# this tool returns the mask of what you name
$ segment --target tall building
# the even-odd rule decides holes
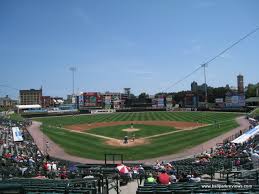
[[[52,102],[51,104],[52,101],[50,96],[42,96],[41,101],[41,106],[44,108],[48,108],[48,107],[52,106]]]
[[[37,104],[41,105],[42,95],[42,88],[38,89],[40,90],[33,89],[27,90],[20,90],[20,104],[23,105],[33,105]]]
[[[191,90],[193,93],[197,93],[198,87],[198,86],[197,82],[193,81],[191,84]]]
[[[124,94],[128,96],[129,98],[130,96],[130,92],[131,88],[124,88]]]
[[[239,74],[237,77],[237,81],[238,93],[240,94],[244,94],[244,88],[243,75]]]

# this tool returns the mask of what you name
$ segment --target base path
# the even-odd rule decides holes
[[[249,123],[247,119],[246,120],[244,116],[235,119],[240,126],[226,133],[197,146],[194,147],[187,150],[183,150],[179,153],[165,156],[151,159],[143,160],[138,160],[136,161],[143,162],[149,164],[153,164],[158,160],[166,160],[164,161],[178,160],[189,157],[189,156],[196,155],[215,146],[216,146],[217,143],[222,143],[224,139],[225,139],[237,133],[241,130],[243,130],[249,128]],[[38,147],[41,151],[42,153],[46,153],[46,142],[48,141],[50,150],[49,148],[48,153],[48,154],[53,157],[74,162],[85,163],[98,163],[103,164],[104,162],[103,161],[84,158],[79,157],[70,155],[63,150],[59,145],[55,143],[51,140],[45,135],[44,135],[40,129],[40,127],[41,123],[39,122],[33,121],[31,126],[27,128],[29,132],[33,138]]]

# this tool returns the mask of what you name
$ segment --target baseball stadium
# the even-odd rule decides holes
[[[156,0],[128,1],[111,0],[107,1],[61,0],[63,1],[0,0],[0,7],[0,140],[0,194],[249,194],[259,194],[259,59],[258,55],[259,11],[259,1],[230,0],[160,1]]]
[[[2,178],[0,190],[4,193],[66,193],[119,194],[134,193],[139,194],[148,193],[152,194],[177,193],[229,193],[244,192],[255,193],[259,190],[257,186],[258,176],[257,170],[258,166],[257,156],[249,152],[251,145],[256,146],[258,141],[258,122],[254,119],[257,115],[258,108],[249,114],[230,112],[193,111],[158,111],[105,113],[97,114],[77,114],[57,116],[37,117],[29,119],[25,119],[15,113],[0,119],[1,133],[4,143],[1,149],[3,159]],[[243,187],[233,182],[237,179],[248,181],[250,186]],[[223,188],[219,186],[212,189],[211,185],[227,185]],[[13,138],[14,144],[7,143]],[[164,180],[163,176],[169,178]]]

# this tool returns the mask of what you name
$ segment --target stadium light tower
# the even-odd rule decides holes
[[[74,90],[74,74],[76,70],[76,67],[70,67],[69,69],[72,73],[72,95],[74,96],[75,95]]]
[[[203,67],[204,71],[204,83],[205,97],[205,105],[207,109],[208,98],[206,97],[208,97],[207,94],[207,90],[206,75],[206,67],[209,66],[205,63],[206,64],[202,64],[201,67]]]

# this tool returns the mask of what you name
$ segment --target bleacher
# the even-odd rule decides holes
[[[24,193],[28,194],[39,193],[50,194],[50,193],[54,194],[65,193],[72,194],[77,193],[86,194],[95,194],[100,193],[101,189],[102,188],[98,188],[98,183],[99,179],[93,178],[91,179],[82,179],[62,180],[40,179],[12,179],[1,181],[0,186],[0,193],[10,193],[10,191],[13,193]]]
[[[228,185],[222,186],[222,188],[217,187],[213,188],[210,183],[175,183],[168,185],[162,185],[156,184],[154,185],[145,183],[144,186],[139,186],[136,192],[136,194],[163,194],[194,193],[227,193],[231,194],[236,193],[259,193],[259,185],[254,185],[250,187],[246,188],[240,185]],[[216,185],[215,182],[214,185]]]
[[[141,178],[140,174],[132,174],[131,178],[128,174],[120,174],[116,168],[116,164],[81,164],[77,164],[55,158],[46,158],[39,150],[27,130],[23,130],[24,141],[20,142],[14,142],[12,137],[11,126],[17,126],[22,129],[29,123],[12,121],[5,119],[0,119],[0,155],[1,159],[0,174],[1,179],[0,184],[0,193],[27,194],[39,193],[50,194],[60,193],[105,194],[113,190],[119,194],[119,183],[124,184],[133,181],[137,181]],[[195,193],[259,193],[259,169],[257,169],[259,161],[252,159],[253,149],[258,151],[259,145],[259,136],[255,136],[254,138],[241,145],[234,145],[233,143],[227,142],[211,150],[211,152],[205,152],[193,157],[167,163],[162,161],[158,169],[155,164],[150,166],[141,165],[144,167],[146,175],[150,173],[154,175],[158,175],[163,167],[171,177],[173,174],[178,180],[167,185],[144,183],[144,185],[139,184],[136,190],[136,194],[152,194]],[[45,162],[54,163],[57,165],[56,169],[43,169]],[[140,163],[128,163],[127,166],[131,167],[132,173],[134,167],[140,166]],[[193,181],[189,178],[195,174],[200,177],[198,182]],[[68,169],[71,165],[76,168],[73,170]],[[170,164],[172,168],[165,167]],[[61,176],[63,172],[66,176]]]

